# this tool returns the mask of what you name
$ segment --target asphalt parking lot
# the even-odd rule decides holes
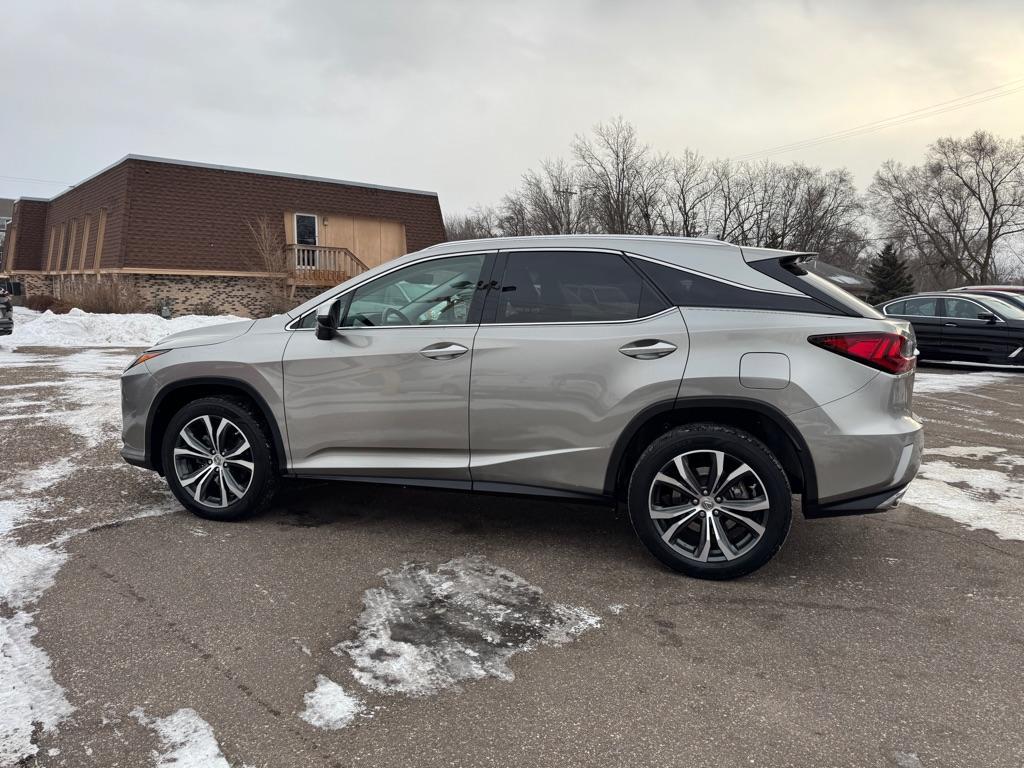
[[[0,696],[0,763],[51,766],[566,766],[1020,766],[1024,760],[1022,655],[1024,651],[1024,374],[923,369],[914,409],[925,419],[928,457],[908,504],[882,515],[815,521],[796,519],[788,542],[773,563],[748,578],[728,583],[699,582],[669,573],[645,553],[623,512],[592,505],[336,484],[286,484],[272,513],[244,524],[207,523],[180,510],[152,474],[126,467],[119,458],[117,375],[129,351],[27,349],[0,354]],[[415,646],[413,657],[396,655],[394,641]]]

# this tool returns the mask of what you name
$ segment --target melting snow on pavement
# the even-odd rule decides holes
[[[337,655],[348,654],[355,665],[353,675],[363,685],[374,691],[419,696],[433,694],[462,682],[491,677],[509,681],[515,677],[507,662],[517,653],[530,651],[541,645],[563,645],[583,632],[600,625],[600,619],[586,609],[546,601],[541,590],[512,572],[492,564],[477,556],[450,560],[433,571],[423,565],[407,564],[395,572],[384,572],[385,587],[367,590],[363,598],[364,608],[357,622],[358,637],[333,648]]]
[[[361,701],[348,693],[338,684],[323,675],[318,675],[316,689],[307,693],[304,698],[306,709],[299,715],[302,719],[314,726],[330,730],[340,729],[350,724],[355,717],[363,712],[365,708]]]
[[[903,501],[921,509],[951,518],[973,529],[988,529],[1001,538],[1024,540],[1024,457],[1011,454],[1001,447],[952,447],[925,450],[925,460],[917,477],[910,486]],[[985,467],[964,466],[965,461],[986,461]]]
[[[154,730],[159,737],[161,750],[154,752],[154,764],[159,768],[231,768],[230,764],[223,754],[217,741],[211,726],[191,708],[183,708],[164,718],[149,718],[141,708],[136,708],[130,714],[144,725]]]
[[[918,370],[915,375],[914,386],[914,394],[930,395],[956,392],[968,389],[972,390],[985,386],[1013,381],[1021,381],[1021,376],[1013,372],[974,371],[959,373],[939,373]]]
[[[4,497],[0,502],[0,765],[10,765],[38,752],[32,737],[37,723],[45,731],[51,731],[74,710],[61,687],[53,678],[47,654],[33,642],[37,632],[33,622],[33,609],[68,557],[63,547],[70,538],[88,529],[91,521],[79,519],[83,509],[68,509],[65,500],[54,494],[54,487],[79,473],[100,466],[105,471],[136,472],[120,462],[112,445],[109,461],[99,443],[115,438],[120,426],[118,375],[129,356],[87,350],[68,355],[26,355],[0,350],[0,367],[54,367],[55,380],[38,383],[49,388],[41,406],[26,412],[19,407],[7,414],[7,401],[23,397],[28,384],[0,390],[0,411],[6,412],[3,418],[41,419],[62,427],[78,438],[66,455],[50,463],[19,468],[18,456],[4,456]],[[154,479],[153,503],[121,515],[118,520],[167,513],[176,507]],[[72,522],[62,532],[33,541],[29,534],[34,527],[52,522],[58,514]]]

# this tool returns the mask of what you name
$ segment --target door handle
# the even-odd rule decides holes
[[[952,322],[947,322],[943,324],[945,325],[943,326],[950,327],[959,327],[958,323]]]
[[[646,339],[630,343],[619,348],[619,352],[627,356],[637,359],[647,360],[660,358],[670,354],[677,349],[676,345],[670,343],[662,340],[650,339]]]
[[[468,352],[468,348],[460,344],[441,342],[426,347],[419,351],[421,355],[428,358],[438,360],[447,360],[456,358]]]

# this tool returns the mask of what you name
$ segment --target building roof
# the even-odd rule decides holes
[[[299,180],[376,190],[396,192],[437,197],[437,192],[382,185],[331,178],[214,164],[204,163],[152,156],[128,154],[114,163],[92,174],[77,184],[64,190],[51,198],[20,197],[21,200],[27,200],[51,202],[66,194],[73,189],[121,165],[131,161],[146,163],[168,164],[210,170]]]

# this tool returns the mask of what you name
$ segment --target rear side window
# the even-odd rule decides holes
[[[690,272],[641,259],[633,259],[634,262],[675,305],[683,307],[705,307],[751,309],[775,311],[795,311],[821,313],[830,311],[821,304],[808,296],[777,294],[753,290],[722,282]]]
[[[641,274],[630,266],[622,256],[614,253],[565,251],[561,252],[513,252],[509,255],[499,294],[496,323],[605,322],[631,320],[650,315],[667,308],[662,298],[646,284]]]
[[[884,306],[884,313],[887,315],[901,315],[905,314],[906,300],[899,300],[901,301],[892,302]]]
[[[902,314],[906,316],[916,316],[933,317],[937,316],[937,299],[933,297],[922,297],[924,298],[908,299],[905,303],[905,307]]]

